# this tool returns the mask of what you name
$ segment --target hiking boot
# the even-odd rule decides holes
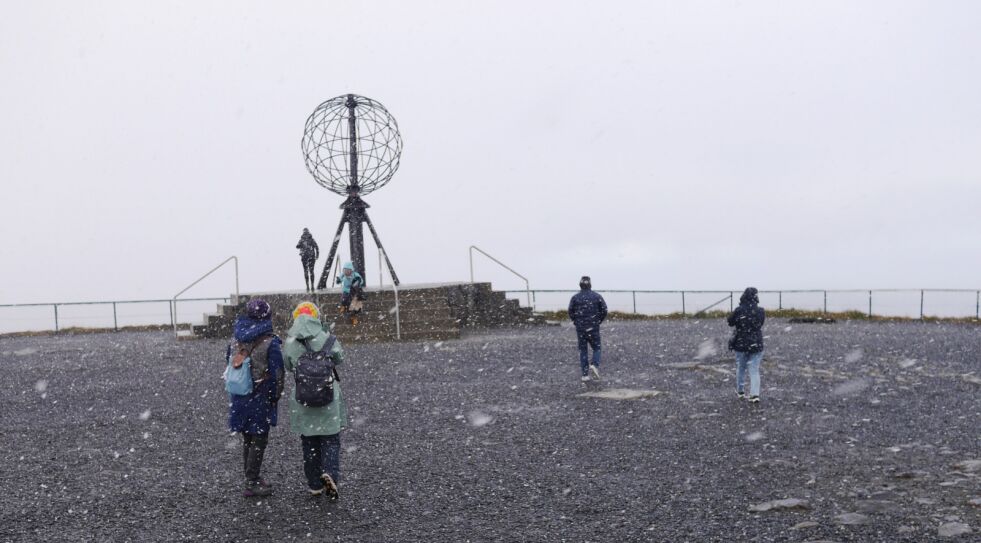
[[[351,320],[351,325],[353,326],[357,326],[359,322],[359,321],[358,317],[352,317]]]
[[[748,400],[751,403],[757,404],[760,403],[760,397],[758,396],[750,396]]]
[[[332,501],[336,501],[339,497],[338,489],[336,484],[332,478],[328,473],[324,473],[321,475],[321,479],[324,483],[324,490],[327,497],[329,499]]]
[[[598,369],[598,367],[594,365],[589,365],[589,369],[593,376],[595,380],[600,380],[600,375]]]
[[[262,497],[272,495],[272,489],[267,486],[263,486],[257,481],[254,482],[247,482],[243,491],[243,497],[249,498],[254,497]]]
[[[736,395],[738,399],[745,399],[746,395],[743,391],[737,391]]]
[[[338,489],[335,483],[331,477],[328,473],[323,473],[321,476],[321,480],[323,481],[325,486],[324,489],[326,493],[328,499],[332,501],[336,501],[339,497]]]
[[[319,496],[323,494],[324,492],[324,488],[319,488],[321,489],[308,489],[309,494],[312,496]]]
[[[590,377],[587,375],[585,375],[581,377],[581,382],[586,383],[590,381]]]

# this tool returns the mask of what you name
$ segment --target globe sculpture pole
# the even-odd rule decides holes
[[[333,192],[347,197],[340,207],[343,213],[317,288],[322,290],[327,287],[332,263],[343,234],[345,223],[349,228],[351,259],[356,269],[364,275],[365,267],[363,225],[367,224],[377,246],[383,250],[388,268],[395,284],[399,285],[399,280],[367,212],[369,205],[360,197],[386,185],[398,168],[402,145],[400,133],[393,117],[380,103],[358,95],[346,94],[329,100],[319,105],[307,120],[302,143],[307,169],[318,183]]]

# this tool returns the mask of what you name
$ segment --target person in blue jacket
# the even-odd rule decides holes
[[[228,427],[231,432],[241,433],[243,440],[242,454],[245,479],[245,487],[243,493],[244,497],[265,496],[271,494],[271,486],[259,476],[271,426],[277,425],[278,402],[283,390],[284,365],[282,351],[282,341],[273,332],[271,309],[268,303],[260,299],[253,299],[247,303],[245,313],[237,318],[234,327],[234,339],[226,350],[226,362],[231,363],[233,357],[250,357],[253,381],[253,391],[247,395],[229,394],[229,406]]]
[[[583,276],[580,282],[580,292],[572,297],[568,309],[568,314],[576,329],[580,354],[581,376],[582,382],[589,382],[591,372],[594,378],[599,379],[599,367],[601,360],[601,343],[600,326],[607,316],[608,312],[606,303],[602,296],[591,290],[591,277]],[[591,346],[593,353],[591,365],[588,350]]]
[[[760,367],[764,352],[764,340],[762,330],[765,320],[765,310],[759,306],[758,290],[753,287],[748,287],[741,296],[739,305],[727,318],[728,325],[735,328],[734,334],[729,343],[729,347],[735,354],[737,365],[736,385],[738,398],[745,398],[744,385],[745,375],[748,369],[750,384],[749,402],[754,403],[760,402]]]
[[[349,317],[352,325],[357,325],[361,309],[362,292],[365,285],[365,281],[359,272],[355,270],[352,262],[347,262],[342,267],[342,272],[341,276],[337,277],[335,282],[342,285],[342,297],[339,309]]]

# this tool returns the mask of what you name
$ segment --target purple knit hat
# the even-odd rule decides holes
[[[248,317],[258,320],[265,320],[271,318],[271,307],[267,302],[261,299],[251,299],[246,306],[246,313]]]

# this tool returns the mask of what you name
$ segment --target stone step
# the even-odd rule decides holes
[[[493,291],[489,283],[455,283],[453,284],[403,286],[399,292],[399,314],[400,326],[405,340],[441,339],[458,337],[463,328],[546,324],[544,319],[536,315],[528,308],[523,308],[518,300],[508,299],[504,293]],[[244,294],[231,297],[235,303],[219,306],[217,314],[205,316],[204,324],[192,328],[197,336],[224,338],[231,336],[234,319],[243,309],[248,300],[259,297],[267,300],[273,307],[273,327],[283,335],[291,323],[290,312],[301,301],[311,301],[321,308],[325,320],[338,322],[336,330],[340,337],[350,337],[349,341],[386,341],[395,339],[395,315],[390,311],[395,305],[395,295],[390,289],[368,289],[361,324],[352,330],[337,311],[336,306],[340,299],[338,290],[316,293],[292,292]]]

